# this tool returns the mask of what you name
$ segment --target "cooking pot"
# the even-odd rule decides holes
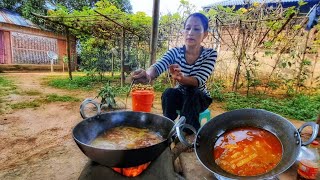
[[[168,118],[158,115],[149,113],[128,111],[116,111],[98,115],[85,119],[76,125],[73,130],[73,137],[76,143],[85,155],[94,161],[106,166],[113,167],[131,167],[140,165],[154,160],[168,147],[171,138],[166,137],[176,134],[172,132],[170,133],[174,126],[174,122]],[[146,128],[159,133],[162,137],[166,138],[162,142],[148,147],[136,149],[123,150],[105,149],[97,148],[90,145],[90,144],[94,139],[107,130],[119,126],[127,126],[139,128]]]
[[[277,114],[261,109],[240,109],[238,110],[230,111],[217,116],[212,119],[199,129],[193,144],[198,159],[202,164],[203,166],[211,172],[221,177],[229,179],[266,179],[274,177],[285,171],[290,167],[291,167],[296,160],[299,154],[301,146],[309,145],[316,137],[318,132],[318,125],[313,122],[308,122],[304,124],[297,130],[291,122]],[[219,165],[216,164],[213,157],[213,151],[216,140],[227,131],[239,127],[249,127],[247,126],[261,128],[267,130],[277,136],[281,143],[283,150],[282,159],[276,167],[267,173],[255,176],[239,176],[231,174],[221,169]],[[301,141],[300,132],[307,126],[311,126],[313,131],[310,139],[305,142]],[[181,133],[179,136],[183,136]]]

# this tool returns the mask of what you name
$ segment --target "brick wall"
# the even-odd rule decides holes
[[[56,44],[56,53],[58,54],[59,58],[59,59],[56,64],[62,64],[63,62],[62,60],[63,56],[67,56],[67,46],[66,37],[60,34],[55,33],[47,31],[44,31],[40,29],[25,27],[12,24],[4,23],[0,23],[0,31],[4,31],[5,49],[5,63],[8,64],[12,64],[14,63],[13,58],[13,46],[12,37],[12,33],[19,33],[28,35],[36,37],[41,37],[51,39],[56,39],[57,43]],[[71,52],[75,59],[75,65],[76,63],[76,53],[75,38],[71,38]],[[43,51],[47,51],[44,48]],[[33,62],[31,62],[26,63],[29,64]]]

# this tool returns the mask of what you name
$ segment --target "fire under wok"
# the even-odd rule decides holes
[[[110,167],[119,167],[124,168],[137,166],[154,160],[167,148],[170,142],[170,138],[171,130],[174,129],[174,122],[168,118],[150,113],[127,111],[114,111],[98,115],[85,119],[75,126],[73,130],[73,137],[76,143],[85,155],[95,162]],[[112,128],[121,126],[127,126],[139,128],[145,128],[158,133],[165,139],[161,142],[147,147],[135,149],[115,150],[117,149],[104,149],[91,146],[90,143],[97,137],[104,132]]]

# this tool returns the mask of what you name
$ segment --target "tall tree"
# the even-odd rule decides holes
[[[119,9],[124,12],[131,13],[132,13],[132,6],[130,2],[130,0],[109,0],[109,2],[111,2],[113,4]]]

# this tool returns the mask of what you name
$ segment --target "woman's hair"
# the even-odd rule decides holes
[[[193,13],[192,15],[191,13],[185,21],[184,24],[184,28],[185,28],[187,20],[191,17],[196,17],[200,19],[204,29],[204,32],[208,31],[208,18],[204,15],[201,13]]]

